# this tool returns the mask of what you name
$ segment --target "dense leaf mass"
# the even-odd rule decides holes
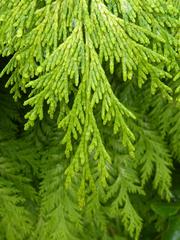
[[[175,0],[25,0],[0,0],[0,51],[2,67],[0,73],[1,82],[0,101],[0,240],[77,240],[100,239],[105,240],[128,239],[148,239],[147,235],[151,232],[152,239],[166,239],[174,233],[180,237],[180,230],[175,223],[179,222],[180,198],[177,181],[180,158],[180,79],[179,69],[180,23],[179,18],[180,2]],[[169,226],[168,230],[164,231]]]

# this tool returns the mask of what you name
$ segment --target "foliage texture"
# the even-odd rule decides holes
[[[128,239],[146,239],[147,225],[155,225],[151,231],[158,240],[171,233],[164,234],[163,229],[166,225],[173,229],[172,222],[180,222],[178,216],[180,209],[180,196],[176,188],[177,179],[180,157],[180,85],[179,62],[180,28],[179,16],[180,4],[179,0],[27,0],[0,0],[0,50],[2,69],[0,75],[2,84],[0,97],[0,240],[66,240],[101,239],[105,240]],[[14,95],[12,99],[4,85]]]

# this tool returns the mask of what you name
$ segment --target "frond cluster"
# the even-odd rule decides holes
[[[146,185],[152,183],[152,189],[157,192],[162,199],[171,200],[171,173],[173,161],[180,161],[180,109],[179,41],[180,31],[178,15],[180,7],[178,0],[90,0],[39,0],[0,0],[0,55],[10,59],[0,74],[0,78],[8,79],[5,85],[18,103],[14,103],[6,92],[0,95],[0,240],[25,239],[53,240],[100,239],[115,238],[109,229],[113,221],[120,221],[121,236],[129,234],[132,239],[139,239],[143,224],[143,220],[136,207],[135,197],[139,199],[146,194]],[[25,124],[22,114],[26,120]],[[22,129],[24,125],[26,132]]]

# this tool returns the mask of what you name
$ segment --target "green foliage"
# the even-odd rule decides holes
[[[16,123],[19,119],[18,109],[8,95],[3,92],[0,94],[1,104],[0,111],[0,115],[4,117],[0,121],[0,203],[0,239],[8,239],[12,240],[26,238],[30,232],[31,228],[31,220],[32,216],[28,210],[29,208],[35,200],[35,192],[33,188],[30,183],[29,173],[25,171],[26,165],[23,160],[22,147],[28,148],[27,144],[20,145],[23,143],[17,140],[18,133],[18,129]]]
[[[40,0],[0,0],[0,55],[4,58],[0,61],[4,66],[0,74],[2,85],[9,89],[16,103],[11,98],[8,92],[1,86],[0,102],[0,240],[36,240],[107,239],[111,240],[124,239],[148,239],[148,230],[154,239],[170,239],[179,236],[178,222],[179,202],[174,181],[175,177],[174,168],[179,168],[180,156],[180,110],[179,39],[180,34],[179,19],[180,3],[176,0],[110,0]],[[166,225],[168,229],[164,232]]]

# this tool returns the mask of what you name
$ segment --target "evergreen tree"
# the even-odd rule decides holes
[[[180,109],[179,38],[180,34],[179,19],[180,2],[176,0],[27,0],[0,0],[0,56],[8,59],[0,74],[2,84],[0,98],[0,240],[21,240],[25,239],[36,240],[106,239],[112,240],[119,236],[123,239],[144,239],[142,228],[155,222],[160,232],[171,214],[159,219],[156,200],[166,201],[171,210],[171,200],[179,201],[172,183],[172,170],[180,160]],[[5,87],[9,88],[15,102],[3,87],[5,81]],[[174,216],[178,215],[180,208],[178,204],[173,213]],[[147,220],[146,212],[150,216]]]

